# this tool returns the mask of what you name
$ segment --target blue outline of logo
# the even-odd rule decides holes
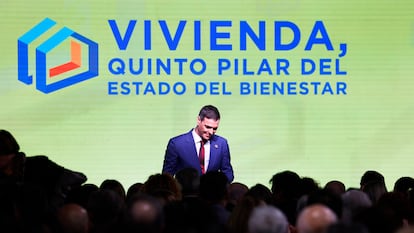
[[[66,27],[64,27],[57,32],[41,44],[36,49],[36,89],[47,94],[94,77],[98,76],[98,44]],[[88,46],[88,60],[89,69],[85,72],[74,75],[53,83],[47,84],[46,79],[47,79],[46,58],[47,53],[54,49],[58,45],[69,37],[72,37],[84,43]],[[18,80],[28,85],[33,84],[33,75],[29,75],[29,69],[28,52],[29,44],[31,43],[48,30],[54,26],[56,22],[46,17],[44,20],[28,31],[18,39]]]

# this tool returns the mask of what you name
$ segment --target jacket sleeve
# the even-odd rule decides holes
[[[162,173],[165,173],[170,174],[174,176],[177,171],[177,161],[178,155],[175,143],[176,142],[172,139],[170,139],[167,146],[164,157],[163,167],[162,169]]]
[[[224,145],[221,160],[221,166],[220,170],[226,175],[229,183],[231,183],[234,179],[234,174],[233,169],[231,163],[231,159],[229,147],[227,142],[228,141],[224,139]]]

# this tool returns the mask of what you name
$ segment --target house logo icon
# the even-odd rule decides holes
[[[66,27],[61,28],[45,39],[45,33],[51,30],[55,26],[56,22],[48,18],[46,18],[21,36],[18,40],[18,80],[28,85],[33,84],[35,78],[36,89],[47,94],[98,76],[98,44],[95,42],[77,33]]]

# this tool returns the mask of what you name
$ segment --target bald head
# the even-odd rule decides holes
[[[69,233],[87,233],[89,229],[89,220],[87,211],[84,208],[77,204],[66,204],[60,208],[58,212],[57,217],[59,224],[62,229],[62,232]]]
[[[336,222],[337,222],[337,217],[333,211],[329,208],[324,205],[320,204],[313,204],[303,209],[303,211],[299,215],[297,221],[297,229],[298,233],[321,233],[325,231],[328,226]]]
[[[162,205],[159,199],[153,197],[145,194],[141,194],[133,197],[129,205],[129,215],[132,221],[136,224],[159,225],[162,223],[163,211]]]

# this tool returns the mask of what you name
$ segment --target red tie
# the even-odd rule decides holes
[[[204,167],[204,162],[205,154],[204,143],[206,143],[202,140],[201,139],[201,144],[199,154],[199,158],[202,174],[206,173],[205,172]]]

